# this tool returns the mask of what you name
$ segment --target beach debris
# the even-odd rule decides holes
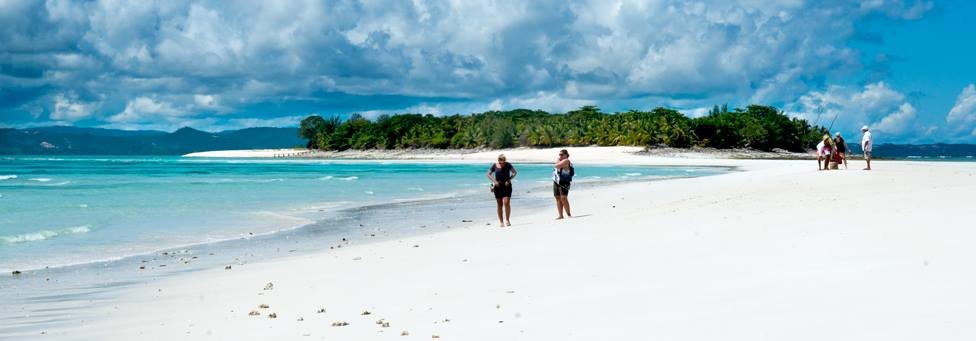
[[[15,270],[11,272],[12,276],[17,276],[22,274],[22,272],[18,270]]]
[[[251,310],[248,315],[251,316],[259,316],[260,314],[260,312],[256,310]]]
[[[409,334],[409,332],[405,330],[403,331],[402,331],[400,335],[403,336],[408,336]]]
[[[381,327],[386,328],[390,327],[390,323],[388,322],[383,322],[381,326]]]
[[[316,312],[319,313],[324,313],[326,312],[325,308],[321,308]]]
[[[500,309],[500,304],[496,304],[496,309]]]
[[[260,304],[259,307],[261,309],[267,309],[271,307],[267,304]]]
[[[232,266],[230,265],[228,265],[223,268],[226,270],[231,270],[232,268]]]
[[[503,320],[499,320],[498,323],[500,324],[505,322]]]
[[[357,261],[360,260],[362,260],[362,257],[358,257],[359,256],[355,257],[351,260]]]
[[[364,310],[361,314],[362,316],[371,315],[371,312],[367,311],[369,310]]]
[[[468,259],[462,259],[462,262],[468,262]]]
[[[298,317],[297,321],[304,321],[303,317]]]
[[[412,246],[415,248],[419,248],[419,245],[416,244]]]
[[[340,327],[349,325],[350,324],[344,321],[335,321],[337,322],[333,322],[332,325],[334,327]]]
[[[516,292],[513,290],[509,290],[505,292],[509,294],[513,294]]]
[[[462,222],[467,223],[473,222],[471,221],[473,220],[462,219]]]
[[[272,282],[268,282],[265,286],[263,290],[273,290],[274,286]]]
[[[377,320],[374,324],[381,325],[385,322],[384,319],[380,318],[382,319]]]
[[[277,318],[277,314],[275,313],[270,313],[268,316],[268,318],[275,319],[273,318]]]
[[[142,266],[139,266],[140,271],[141,270],[144,270],[146,268],[143,264]]]

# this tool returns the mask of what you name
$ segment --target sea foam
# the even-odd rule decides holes
[[[4,180],[15,179],[19,177],[16,175],[0,175],[0,180]]]
[[[53,238],[60,236],[79,234],[90,232],[91,228],[91,225],[82,225],[56,230],[45,230],[29,233],[5,236],[0,236],[0,242],[8,244],[12,244],[26,242],[40,241]]]

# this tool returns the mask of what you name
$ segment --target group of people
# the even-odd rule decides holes
[[[511,226],[510,218],[511,212],[512,180],[517,176],[518,172],[511,163],[507,162],[506,156],[502,154],[498,156],[497,162],[491,165],[486,176],[491,182],[491,190],[494,194],[497,206],[497,214],[500,226]],[[569,152],[563,148],[559,153],[553,169],[553,191],[558,215],[556,219],[562,219],[566,217],[572,217],[568,196],[571,184],[575,171],[569,157]]]
[[[829,134],[825,134],[817,146],[817,150],[818,170],[838,169],[839,165],[843,164],[845,169],[848,169],[847,154],[849,149],[847,144],[840,132],[836,132],[833,140]],[[863,126],[861,130],[862,134],[861,146],[867,166],[864,170],[871,170],[871,162],[873,143],[872,134],[867,126]]]

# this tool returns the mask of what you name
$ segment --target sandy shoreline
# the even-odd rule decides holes
[[[576,163],[713,166],[737,167],[744,171],[715,176],[610,186],[572,192],[575,218],[556,222],[552,211],[522,212],[516,205],[511,229],[483,225],[493,219],[493,208],[487,206],[483,216],[441,233],[356,245],[315,253],[165,278],[122,291],[116,305],[91,307],[91,318],[69,328],[29,336],[97,340],[168,339],[347,339],[542,340],[673,339],[686,340],[810,340],[919,339],[964,340],[976,337],[973,257],[975,235],[968,217],[972,193],[976,193],[976,163],[877,162],[874,172],[860,172],[861,163],[853,162],[851,171],[817,172],[812,161],[776,161],[668,158],[634,154],[639,148],[589,148],[570,148]],[[547,162],[556,154],[553,149],[504,150],[512,162]],[[438,156],[435,160],[490,162],[498,152]]]
[[[490,160],[492,156],[502,152],[527,157],[522,162],[550,161],[550,155],[562,148],[515,148],[504,150],[459,149],[422,149],[325,151],[302,149],[223,150],[199,152],[184,155],[184,157],[228,158],[310,158],[314,159],[395,160]],[[747,149],[733,149],[721,150],[709,148],[666,148],[646,149],[642,147],[566,147],[569,149],[583,152],[587,160],[601,153],[592,151],[609,151],[613,154],[639,154],[643,156],[674,159],[753,159],[776,160],[798,160],[814,158],[812,153],[799,153],[782,151],[776,152],[765,152]]]

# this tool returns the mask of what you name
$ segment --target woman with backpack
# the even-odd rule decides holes
[[[553,189],[558,215],[557,219],[563,219],[565,210],[565,216],[572,217],[568,196],[572,179],[575,174],[574,169],[570,160],[568,151],[564,149],[559,151],[558,159],[554,166],[553,177]]]

